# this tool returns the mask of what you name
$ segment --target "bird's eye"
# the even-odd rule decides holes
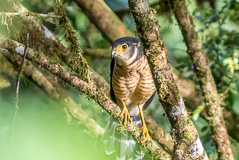
[[[124,50],[128,48],[128,45],[127,44],[123,44],[122,47],[123,51]]]

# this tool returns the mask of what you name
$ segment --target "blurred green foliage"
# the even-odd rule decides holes
[[[115,156],[106,156],[104,152],[104,146],[101,142],[101,140],[94,137],[85,129],[83,125],[79,125],[74,121],[70,124],[67,123],[65,112],[56,101],[52,100],[33,84],[24,78],[21,82],[19,110],[17,115],[15,127],[11,130],[11,127],[14,113],[15,83],[15,79],[10,79],[12,84],[10,88],[0,89],[0,159],[27,160],[63,160],[67,159],[72,160],[80,159],[84,160],[99,159],[105,160],[113,158]],[[210,62],[212,72],[216,82],[219,93],[222,93],[229,88],[229,92],[222,96],[222,106],[227,110],[235,113],[239,119],[239,62],[239,0],[218,0],[215,8],[211,8],[207,0],[200,5],[197,5],[196,1],[191,0],[187,2],[187,6],[194,17],[195,27],[207,52]],[[193,73],[193,66],[189,58],[186,53],[186,49],[181,32],[171,12],[156,15],[160,21],[161,27],[161,32],[164,42],[168,49],[170,63],[182,73],[187,78],[193,80],[197,83],[195,75]],[[66,1],[66,10],[71,22],[79,36],[79,43],[82,48],[107,48],[112,45],[107,41],[73,1]],[[101,127],[105,127],[109,118],[108,114],[102,111],[94,102],[83,95],[79,95],[78,91],[67,87],[72,94],[75,101],[83,106],[82,107]],[[199,114],[201,110],[199,109],[195,111],[199,117],[195,118],[194,122],[199,132],[200,137],[207,152],[211,160],[217,160],[217,155],[214,144],[210,136],[211,131],[207,123]],[[53,12],[53,0],[22,0],[21,3],[32,12],[43,13]],[[171,127],[157,99],[156,97],[147,111],[154,119],[168,131],[171,132]],[[110,59],[99,59],[95,57],[85,56],[90,66],[101,75],[109,82],[109,71]],[[105,0],[112,10],[119,14],[124,10],[128,11],[128,6],[126,0]],[[42,23],[48,28],[64,43],[63,34],[56,26],[45,19],[41,19]],[[123,15],[119,15],[127,27],[133,32],[135,32],[135,27],[132,16],[127,11]],[[231,139],[236,159],[239,159],[239,143],[235,140]],[[7,35],[6,26],[1,25],[1,34]],[[0,11],[11,11],[10,7],[0,6]],[[158,0],[150,1],[151,4]],[[144,159],[150,159],[147,155]]]
[[[13,119],[15,102],[14,97],[15,89],[14,80],[12,80],[14,87],[1,90],[0,95],[0,141],[2,145],[0,147],[0,159],[5,160],[9,159],[16,160],[67,160],[65,159],[74,160],[85,159],[83,160],[101,159],[110,160],[113,156],[105,156],[104,149],[102,146],[101,139],[97,139],[90,134],[82,125],[77,125],[77,123],[69,124],[67,123],[65,114],[63,108],[60,108],[58,103],[52,100],[33,84],[28,81],[24,84],[21,85],[20,92],[19,110],[17,114],[16,121],[14,128],[11,128]],[[85,101],[85,105],[91,105],[93,108],[92,102]],[[99,118],[101,115],[98,110],[98,114]],[[97,111],[97,107],[95,107]]]

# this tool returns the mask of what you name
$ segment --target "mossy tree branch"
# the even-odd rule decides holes
[[[66,14],[65,9],[61,0],[55,0],[54,3],[54,8],[56,15],[59,15],[60,17],[58,23],[59,26],[64,29],[65,33],[64,35],[66,40],[70,42],[70,52],[67,53],[67,61],[69,61],[67,64],[75,71],[77,72],[82,79],[88,81],[86,82],[90,82],[92,79],[92,77],[90,69],[87,62],[82,55],[83,52],[79,45],[78,40],[77,36],[76,38],[76,33],[71,24]]]
[[[194,70],[196,74],[203,94],[205,99],[204,98],[206,109],[206,114],[207,114],[206,118],[209,122],[210,127],[212,130],[212,137],[216,144],[217,152],[218,150],[219,159],[223,160],[227,159],[232,160],[234,159],[232,150],[224,120],[223,116],[223,112],[220,103],[220,97],[217,91],[216,85],[210,69],[208,56],[207,58],[206,53],[203,47],[195,30],[192,18],[187,9],[184,0],[170,0],[175,16],[180,27],[186,44],[188,49],[187,51],[194,65]]]
[[[30,16],[38,17],[49,18],[60,18],[60,16],[51,14],[45,14],[30,12],[0,12],[0,15],[4,17],[4,16],[8,17],[11,16],[19,16],[23,17]]]
[[[189,116],[185,108],[183,100],[179,94],[179,92],[175,82],[174,81],[168,62],[167,51],[162,41],[160,33],[160,26],[155,18],[155,9],[150,8],[149,4],[147,0],[129,0],[129,6],[132,12],[137,26],[138,34],[142,41],[144,46],[145,54],[148,60],[153,74],[159,97],[159,100],[163,107],[172,126],[177,141],[175,146],[174,153],[174,159],[208,159],[203,147],[199,138],[198,133]]]
[[[69,71],[63,67],[59,64],[54,62],[48,58],[43,54],[36,51],[28,47],[27,52],[27,59],[30,60],[51,72],[53,74],[57,76],[65,81],[69,84],[87,95],[94,100],[106,111],[121,124],[122,124],[123,120],[121,116],[118,115],[122,112],[121,111],[120,107],[115,104],[105,93],[100,90],[94,85],[85,81],[81,80],[77,75]],[[143,145],[146,149],[151,155],[153,157],[156,159],[171,159],[171,158],[167,152],[166,152],[153,141],[149,141],[143,144]],[[22,56],[23,54],[24,47],[23,45],[19,43],[2,36],[0,36],[0,47],[6,49],[10,52],[13,52]],[[141,130],[133,121],[126,126],[121,125],[121,127],[126,129],[138,142],[143,139],[143,135],[141,135]]]

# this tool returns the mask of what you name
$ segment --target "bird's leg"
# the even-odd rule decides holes
[[[151,140],[151,138],[149,134],[148,130],[146,126],[144,118],[143,111],[140,106],[140,104],[138,104],[139,111],[142,123],[142,131],[145,135],[144,139],[141,141],[142,144],[149,140]]]
[[[122,112],[121,110],[120,116],[124,116],[124,124],[125,126],[130,119],[130,116],[127,108],[124,101],[122,101],[123,107]]]

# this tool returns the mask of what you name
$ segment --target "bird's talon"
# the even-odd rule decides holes
[[[141,142],[142,144],[149,140],[151,140],[151,138],[148,132],[148,130],[146,126],[144,124],[142,127],[142,131],[144,134],[145,135],[143,140]]]
[[[123,102],[123,108],[121,114],[120,112],[120,116],[124,116],[124,125],[126,125],[130,119],[130,116],[127,108]]]

